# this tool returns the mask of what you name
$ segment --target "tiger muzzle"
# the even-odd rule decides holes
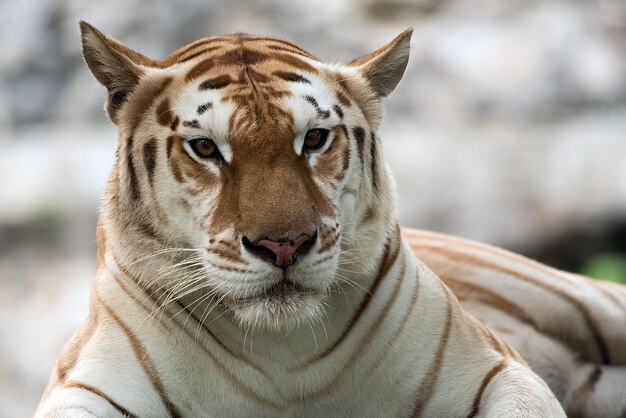
[[[259,258],[278,267],[285,269],[293,264],[309,252],[317,239],[317,230],[312,236],[306,234],[301,234],[297,237],[292,239],[286,238],[275,240],[265,238],[256,240],[255,244],[245,236],[241,239],[244,246],[250,253]]]

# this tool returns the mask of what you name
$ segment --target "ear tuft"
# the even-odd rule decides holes
[[[349,66],[357,68],[378,97],[386,97],[394,90],[400,81],[404,73],[408,63],[410,48],[410,40],[413,32],[413,28],[409,28],[396,37],[396,38],[384,46],[348,63]]]
[[[137,85],[143,73],[141,66],[151,66],[155,63],[148,58],[128,48],[116,40],[107,36],[85,21],[81,21],[80,26],[83,57],[88,67],[96,79],[108,89],[107,111],[112,121],[117,123],[117,113],[129,95]]]

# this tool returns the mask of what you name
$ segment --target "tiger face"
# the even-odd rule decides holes
[[[172,299],[191,295],[198,300],[213,300],[243,325],[285,330],[322,317],[327,298],[351,265],[355,272],[367,270],[373,260],[354,256],[361,237],[376,232],[364,222],[388,222],[385,211],[392,207],[391,189],[375,132],[381,119],[380,100],[396,86],[407,64],[410,30],[387,45],[345,66],[324,64],[299,47],[279,39],[240,34],[202,39],[184,47],[158,62],[130,50],[82,22],[83,50],[87,65],[109,92],[107,110],[120,132],[118,159],[113,172],[104,211],[107,238],[135,254],[132,259],[166,258],[170,275],[144,261],[136,272],[143,284],[169,293]]]

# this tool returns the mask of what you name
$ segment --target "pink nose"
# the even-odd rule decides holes
[[[257,256],[282,268],[286,268],[294,263],[312,247],[316,239],[317,234],[316,232],[311,239],[308,234],[303,234],[292,240],[284,240],[276,241],[268,239],[261,239],[256,244],[252,244],[245,236],[243,239],[244,246],[251,252]]]

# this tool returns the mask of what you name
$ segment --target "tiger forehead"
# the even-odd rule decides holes
[[[311,54],[299,47],[283,39],[242,34],[235,34],[201,39],[177,50],[159,64],[163,66],[182,65],[184,81],[191,84],[192,89],[203,91],[219,90],[219,100],[223,102],[232,102],[238,110],[250,110],[255,118],[261,116],[281,116],[290,118],[277,107],[282,98],[293,96],[293,83],[312,86],[312,78],[320,74],[321,63]]]
[[[194,79],[213,68],[229,66],[242,67],[258,66],[271,61],[277,66],[281,65],[303,70],[312,73],[317,73],[312,62],[319,62],[316,57],[294,44],[278,38],[266,37],[243,34],[234,34],[234,35],[211,37],[200,39],[179,49],[159,63],[161,67],[167,67],[177,64],[182,64],[191,61],[196,63],[186,75],[187,80]]]

